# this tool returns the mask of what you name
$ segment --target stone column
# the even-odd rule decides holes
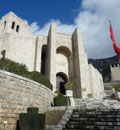
[[[88,65],[87,56],[85,52],[84,53],[84,48],[83,46],[81,32],[80,28],[76,28],[73,34],[73,69],[74,67],[73,74],[73,81],[74,79],[73,84],[74,82],[73,91],[73,97],[78,98],[85,98],[87,97],[87,93],[90,89],[89,82],[89,78]]]
[[[41,41],[42,39],[40,35],[39,37],[37,37],[36,41],[35,52],[35,56],[34,67],[34,71],[36,71],[40,72],[41,66],[41,60],[42,46]]]
[[[53,91],[57,90],[56,89],[56,24],[54,23],[52,23],[49,31],[48,38],[48,56],[46,57],[48,57],[47,61],[47,65],[49,69],[48,68],[47,74],[48,72],[48,77],[51,82],[53,86]]]

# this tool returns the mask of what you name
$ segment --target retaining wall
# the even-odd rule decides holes
[[[39,108],[39,112],[43,112],[43,113],[47,111],[47,108],[51,106],[51,102],[53,101],[54,93],[50,90],[44,86],[36,82],[20,76],[8,72],[2,71],[0,69],[0,130],[3,130],[3,122],[5,119],[8,123],[7,126],[7,130],[15,130],[16,128],[16,123],[20,113],[26,113],[27,107],[37,107]]]

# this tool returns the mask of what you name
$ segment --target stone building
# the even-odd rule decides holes
[[[10,59],[16,62],[25,64],[28,67],[29,71],[36,71],[40,72],[46,76],[51,82],[53,85],[53,91],[57,90],[65,94],[65,91],[64,86],[65,82],[69,81],[73,82],[73,96],[76,98],[87,98],[88,93],[89,94],[93,94],[91,95],[96,98],[100,98],[104,96],[104,90],[102,77],[101,75],[92,65],[88,64],[88,61],[87,56],[84,50],[83,42],[82,41],[81,30],[80,28],[76,28],[72,35],[57,32],[56,24],[55,23],[51,24],[51,26],[49,30],[48,36],[44,36],[40,35],[36,37],[30,32],[29,26],[27,21],[22,19],[17,16],[12,12],[9,12],[9,13],[2,17],[0,21],[0,52],[1,52],[6,49],[6,58]]]
[[[120,82],[120,65],[118,63],[114,63],[110,65],[111,75],[111,82]]]

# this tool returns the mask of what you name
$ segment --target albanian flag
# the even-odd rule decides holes
[[[114,33],[113,32],[111,22],[109,26],[110,32],[110,36],[113,44],[114,50],[117,54],[120,54],[120,49],[117,45],[114,37]]]

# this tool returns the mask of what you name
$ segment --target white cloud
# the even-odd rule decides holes
[[[49,28],[51,23],[54,22],[57,24],[57,31],[59,32],[63,32],[71,34],[77,26],[81,28],[82,30],[83,42],[87,53],[89,58],[99,58],[108,57],[114,55],[115,55],[110,38],[109,29],[109,25],[108,21],[111,20],[112,22],[113,27],[115,35],[116,40],[118,43],[119,45],[120,39],[120,18],[119,14],[120,10],[120,0],[82,0],[82,4],[80,8],[79,12],[77,16],[74,20],[74,24],[72,24],[70,25],[61,23],[60,20],[51,20],[47,23],[41,28],[37,25],[37,22],[35,22],[30,25],[31,29],[32,32],[37,35],[42,34],[47,35]]]

